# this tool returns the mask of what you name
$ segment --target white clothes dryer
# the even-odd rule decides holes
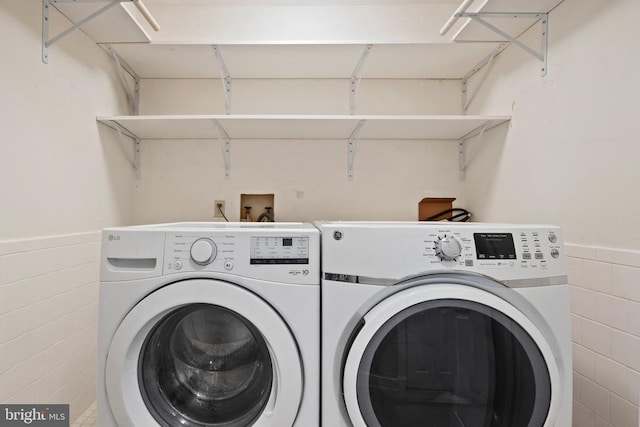
[[[327,427],[406,427],[427,426],[450,427],[570,427],[572,414],[572,372],[569,294],[564,263],[561,230],[556,227],[441,222],[397,223],[323,222],[317,224],[322,233],[322,368],[321,423]]]
[[[103,427],[179,426],[184,427],[287,426],[306,427],[319,425],[320,238],[318,230],[310,224],[292,223],[181,223],[104,229],[102,242],[98,348],[98,426]]]

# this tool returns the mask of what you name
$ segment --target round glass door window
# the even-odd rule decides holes
[[[476,302],[452,299],[427,301],[403,310],[388,320],[376,333],[366,348],[360,362],[356,383],[357,397],[361,414],[368,426],[401,427],[429,426],[450,427],[541,427],[546,420],[551,401],[551,386],[548,368],[538,347],[528,333],[513,320],[497,310]]]
[[[161,426],[203,427],[208,426],[224,427],[249,426],[259,418],[271,394],[273,373],[271,357],[264,339],[259,330],[241,315],[219,306],[207,304],[195,304],[178,309],[164,317],[154,328],[144,342],[139,360],[138,376],[142,396],[151,413]]]

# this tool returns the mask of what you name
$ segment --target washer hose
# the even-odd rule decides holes
[[[459,222],[468,222],[473,214],[465,209],[459,208],[451,208],[453,209],[448,209],[421,220],[422,221],[441,221],[443,220]],[[448,214],[453,214],[448,219],[443,217]]]

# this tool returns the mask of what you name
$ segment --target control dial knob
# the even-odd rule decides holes
[[[439,237],[435,244],[435,248],[436,254],[441,260],[445,261],[449,261],[454,260],[461,255],[462,251],[462,247],[459,241],[453,237],[444,235],[444,237]]]
[[[207,238],[200,238],[195,241],[192,245],[190,250],[190,254],[191,258],[196,264],[203,265],[207,265],[211,263],[216,257],[217,253],[217,247],[215,243],[211,240]]]

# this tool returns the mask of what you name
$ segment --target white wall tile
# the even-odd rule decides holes
[[[612,286],[611,293],[616,296],[640,302],[640,268],[617,265],[612,265]]]
[[[66,341],[62,341],[55,344],[47,349],[47,369],[52,370],[64,362],[70,355],[68,351],[67,352],[68,347]]]
[[[597,249],[594,247],[569,243],[565,243],[565,251],[568,257],[573,258],[580,258],[593,260],[597,259]]]
[[[609,423],[609,422],[598,416],[595,416],[595,422],[594,426],[597,427],[617,427],[613,425]]]
[[[572,379],[572,384],[573,398],[574,400],[581,401],[581,397],[580,393],[581,387],[581,377],[583,377],[574,370],[573,372]]]
[[[582,287],[604,293],[611,293],[613,276],[613,269],[611,264],[596,261],[582,260]]]
[[[12,309],[12,288],[8,285],[2,285],[0,288],[0,315],[4,314],[8,312]]]
[[[614,330],[611,330],[611,358],[637,371],[640,371],[640,338],[629,334]]]
[[[613,425],[617,427],[638,427],[638,407],[615,395],[611,395],[610,400],[610,420]]]
[[[13,254],[8,250],[8,245],[0,241],[0,250],[4,250],[0,256],[1,264],[8,267],[3,277],[6,283],[0,286],[2,305],[0,309],[0,402],[17,402],[27,397],[29,403],[68,403],[72,401],[85,405],[74,410],[83,410],[92,402],[87,399],[95,399],[95,391],[89,391],[89,385],[95,386],[96,365],[97,293],[99,272],[98,251],[99,245],[94,233],[92,238],[81,237],[79,243],[55,247],[53,238],[41,244],[44,248]],[[37,238],[22,247],[38,247]],[[71,239],[61,238],[61,241],[75,241]],[[38,260],[37,268],[31,264]],[[13,242],[17,247],[21,246],[19,242]]]
[[[28,325],[29,323],[29,314],[26,309],[21,309],[10,312],[0,317],[0,343],[6,342],[27,333],[29,329]]]
[[[615,264],[631,266],[640,268],[640,251],[626,250],[612,248],[598,247],[596,249],[596,259],[600,261]]]
[[[0,375],[0,402],[6,402],[10,397],[19,392],[29,384],[26,381],[26,373],[24,367],[20,365],[12,368]]]
[[[626,397],[628,390],[628,368],[625,366],[610,359],[597,355],[595,357],[595,382],[601,385],[621,397]]]
[[[627,331],[629,324],[629,313],[627,300],[620,298],[604,294],[596,294],[596,320],[601,323],[623,331]]]
[[[571,285],[578,286],[582,283],[582,264],[580,259],[576,258],[567,257],[565,261],[566,261],[566,266],[569,284]]]
[[[611,353],[611,338],[613,329],[599,323],[591,321],[587,319],[582,319],[582,340],[584,347],[592,350],[600,354],[608,357]]]
[[[0,374],[2,374],[14,366],[14,358],[13,353],[14,351],[14,347],[10,342],[0,345]]]
[[[581,377],[581,403],[595,413],[605,419],[609,419],[609,399],[610,393],[606,389],[585,377]]]
[[[10,254],[33,251],[64,246],[100,241],[101,236],[101,232],[90,232],[86,233],[78,233],[54,236],[49,236],[33,238],[29,238],[14,240],[6,240],[0,241],[0,256]]]
[[[579,316],[572,313],[571,316],[572,337],[572,341],[576,343],[581,344],[582,342],[582,318]]]
[[[25,388],[21,391],[14,395],[5,402],[8,404],[22,404],[34,402],[34,398],[37,394],[37,384],[33,383]]]
[[[596,379],[595,375],[596,359],[596,353],[578,344],[573,344],[573,367],[574,371],[585,377],[586,377],[592,380]]]
[[[627,331],[632,334],[636,336],[640,337],[640,303],[633,301],[627,301],[628,307],[628,326]]]
[[[597,305],[596,303],[598,294],[594,291],[574,286],[570,286],[570,296],[571,312],[581,316],[592,320],[596,320],[596,312]]]
[[[640,373],[629,368],[627,373],[628,379],[628,388],[626,396],[627,400],[637,406],[640,401]]]
[[[574,400],[573,403],[573,410],[572,423],[573,427],[595,427],[595,414],[585,406],[578,401]]]

